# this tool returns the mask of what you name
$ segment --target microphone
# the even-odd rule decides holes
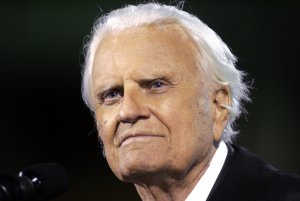
[[[9,175],[4,174],[0,174],[0,201],[45,201],[50,199],[66,191],[69,185],[69,178],[65,169],[60,165],[56,163],[45,163],[36,165],[26,168],[19,172],[18,177],[13,177]]]

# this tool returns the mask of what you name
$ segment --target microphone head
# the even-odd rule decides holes
[[[39,201],[41,201],[49,199],[54,197],[66,191],[70,183],[68,175],[65,169],[60,165],[56,163],[43,163],[45,164],[40,164],[29,167],[22,170],[19,174],[19,178],[26,178],[30,180],[31,180],[33,188],[34,193],[30,200]]]

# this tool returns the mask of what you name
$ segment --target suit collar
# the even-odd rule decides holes
[[[266,183],[273,175],[276,169],[264,162],[251,153],[245,149],[237,145],[233,144],[227,144],[228,150],[228,154],[223,167],[214,185],[212,190],[209,195],[207,201],[227,200],[234,201],[234,200],[239,201],[255,200],[260,192],[264,187]]]

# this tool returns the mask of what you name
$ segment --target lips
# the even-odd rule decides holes
[[[133,134],[126,134],[120,137],[121,141],[120,139],[119,147],[121,147],[123,143],[129,140],[134,139],[150,138],[160,137],[164,137],[161,135],[154,134],[142,133],[137,133]]]

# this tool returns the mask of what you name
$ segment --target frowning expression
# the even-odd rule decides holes
[[[166,174],[179,174],[185,172],[193,165],[205,159],[211,150],[212,142],[212,127],[213,121],[206,109],[210,107],[210,96],[203,88],[204,79],[200,70],[196,58],[198,51],[191,39],[180,26],[173,23],[166,23],[159,25],[148,25],[127,29],[119,33],[107,34],[98,46],[95,56],[92,75],[93,91],[95,102],[95,115],[98,125],[99,135],[103,142],[107,160],[111,168],[118,178],[127,181],[131,181],[138,177],[160,172]],[[204,95],[208,104],[204,104]]]

